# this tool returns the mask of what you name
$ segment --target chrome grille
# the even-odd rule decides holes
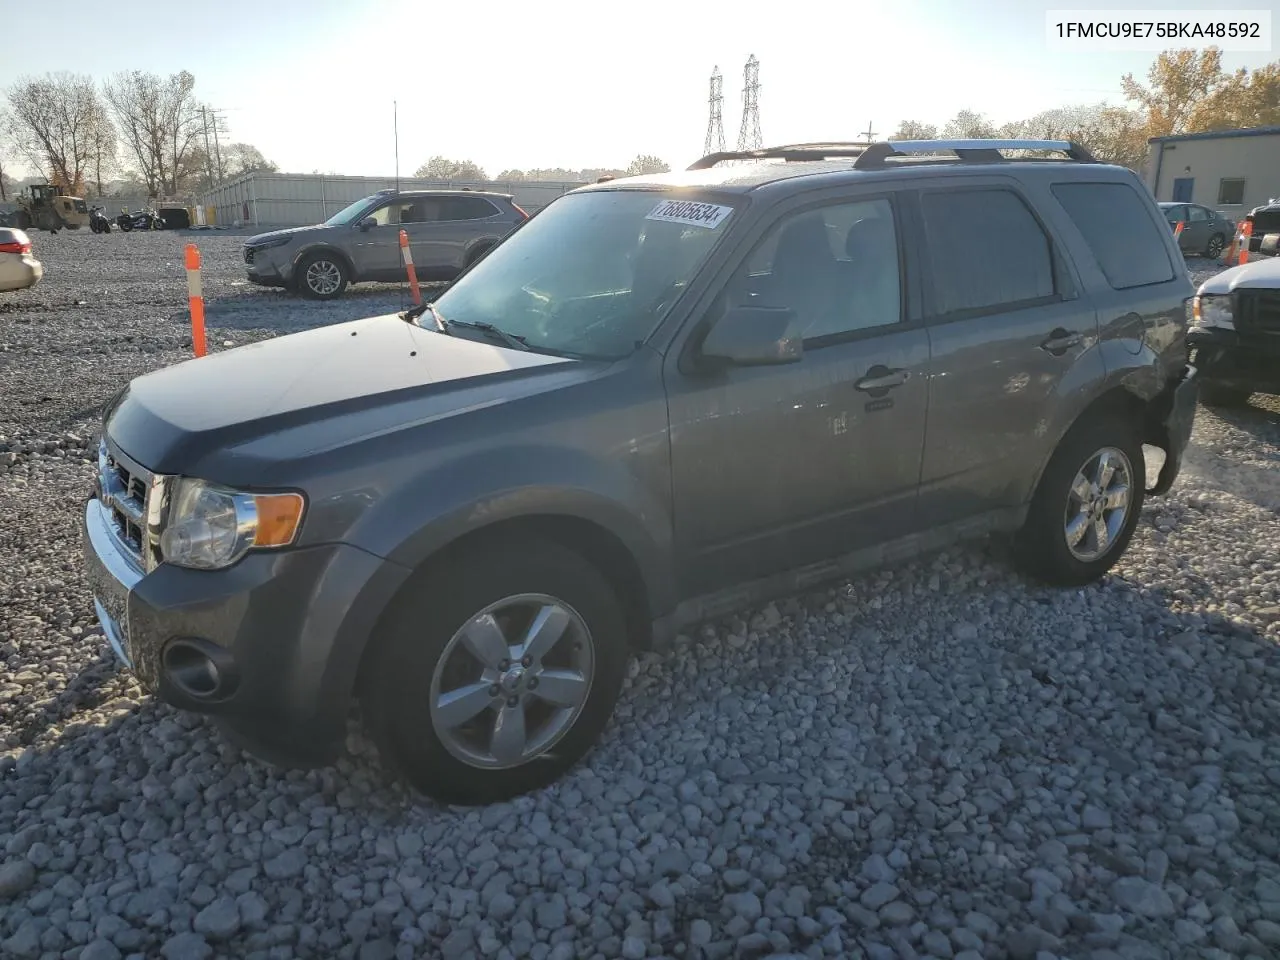
[[[156,519],[161,503],[160,490],[152,474],[114,449],[103,439],[99,445],[98,468],[99,500],[103,505],[111,533],[130,559],[143,569],[151,569],[158,560],[158,526]]]
[[[1262,334],[1272,337],[1280,337],[1280,291],[1267,289],[1241,290],[1236,295],[1238,299],[1237,326],[1241,335]]]

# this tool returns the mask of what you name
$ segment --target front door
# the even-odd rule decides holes
[[[675,357],[668,359],[667,383],[671,435],[673,492],[682,592],[693,595],[826,558],[906,534],[916,527],[915,503],[925,422],[929,352],[925,329],[910,320],[899,251],[900,220],[892,197],[845,195],[783,213],[733,271],[713,311],[732,305],[779,306],[794,310],[805,340],[803,359],[791,365],[733,368],[715,375],[682,372]]]
[[[1194,178],[1176,178],[1173,182],[1173,192],[1172,201],[1180,203],[1188,203],[1192,202]]]
[[[358,224],[350,228],[353,234],[351,244],[352,256],[359,279],[393,280],[405,276],[401,263],[399,245],[399,205],[389,199],[366,216],[362,222],[369,221],[373,226],[363,228]]]
[[[924,236],[932,365],[929,389],[929,414],[920,497],[921,512],[931,527],[975,518],[1020,504],[1058,409],[1064,375],[1078,371],[1082,356],[1097,342],[1097,318],[1091,301],[1078,295],[1063,256],[1015,183],[994,177],[957,190],[954,183],[923,189],[919,197]],[[1104,372],[1094,350],[1096,376]]]

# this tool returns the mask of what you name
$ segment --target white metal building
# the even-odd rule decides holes
[[[298,226],[319,223],[353,202],[381,190],[395,188],[395,178],[324,175],[254,173],[220,185],[203,196],[199,203],[216,211],[216,224],[224,226],[239,222],[256,226]],[[531,214],[557,197],[583,184],[576,182],[515,181],[473,182],[428,180],[403,178],[399,182],[400,189],[461,189],[486,190],[514,195],[516,203]]]
[[[1149,142],[1147,173],[1148,184],[1157,200],[1195,203],[1217,210],[1232,219],[1239,220],[1252,209],[1280,195],[1280,126],[1261,127],[1153,138]]]

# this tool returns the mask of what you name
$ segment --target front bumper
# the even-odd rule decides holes
[[[1162,495],[1171,488],[1180,471],[1181,463],[1190,440],[1197,406],[1199,389],[1199,372],[1196,366],[1188,364],[1181,378],[1165,391],[1157,401],[1155,409],[1158,431],[1162,435],[1166,457],[1155,485],[1146,492],[1152,495]]]
[[[1219,328],[1193,328],[1188,332],[1187,341],[1197,367],[1201,368],[1203,381],[1237,389],[1274,394],[1280,394],[1280,337],[1253,337],[1243,341],[1238,331]]]
[[[269,247],[255,250],[253,261],[245,264],[246,268],[247,278],[250,282],[261,286],[278,287],[285,287],[289,285],[291,272],[289,264],[278,264],[272,256],[276,249]]]
[[[162,563],[151,571],[142,571],[118,545],[98,500],[86,502],[83,521],[85,567],[96,611],[113,652],[150,692],[179,709],[214,715],[233,741],[270,762],[311,767],[331,762],[341,750],[359,658],[381,612],[409,573],[405,569],[352,546],[336,544],[249,555],[225,571],[195,571]],[[176,650],[199,650],[216,665],[217,687],[194,691],[185,681]]]

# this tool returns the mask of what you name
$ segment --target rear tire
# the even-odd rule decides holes
[[[322,251],[308,256],[297,266],[294,277],[297,289],[306,297],[319,300],[329,300],[340,296],[348,285],[349,279],[346,266],[338,256]]]
[[[1207,383],[1200,386],[1200,399],[1206,406],[1229,407],[1238,407],[1247,405],[1253,391],[1216,384]]]
[[[1213,259],[1217,258],[1222,252],[1225,246],[1225,238],[1220,234],[1215,234],[1208,239],[1205,252],[1206,257]]]
[[[1135,531],[1145,496],[1145,460],[1136,424],[1121,412],[1099,413],[1075,424],[1063,438],[1047,465],[1031,504],[1027,519],[1015,542],[1020,566],[1032,576],[1052,586],[1075,587],[1095,582],[1121,559]]]
[[[594,746],[611,717],[623,681],[628,656],[624,615],[613,589],[601,573],[577,553],[545,540],[522,539],[468,551],[435,569],[398,599],[370,657],[361,687],[368,729],[385,763],[419,791],[444,803],[475,805],[502,801],[546,786],[565,774]],[[527,659],[518,660],[524,638],[537,635],[548,641],[532,643]],[[547,628],[540,635],[528,625],[542,622]],[[516,733],[512,741],[503,741],[503,730]]]

